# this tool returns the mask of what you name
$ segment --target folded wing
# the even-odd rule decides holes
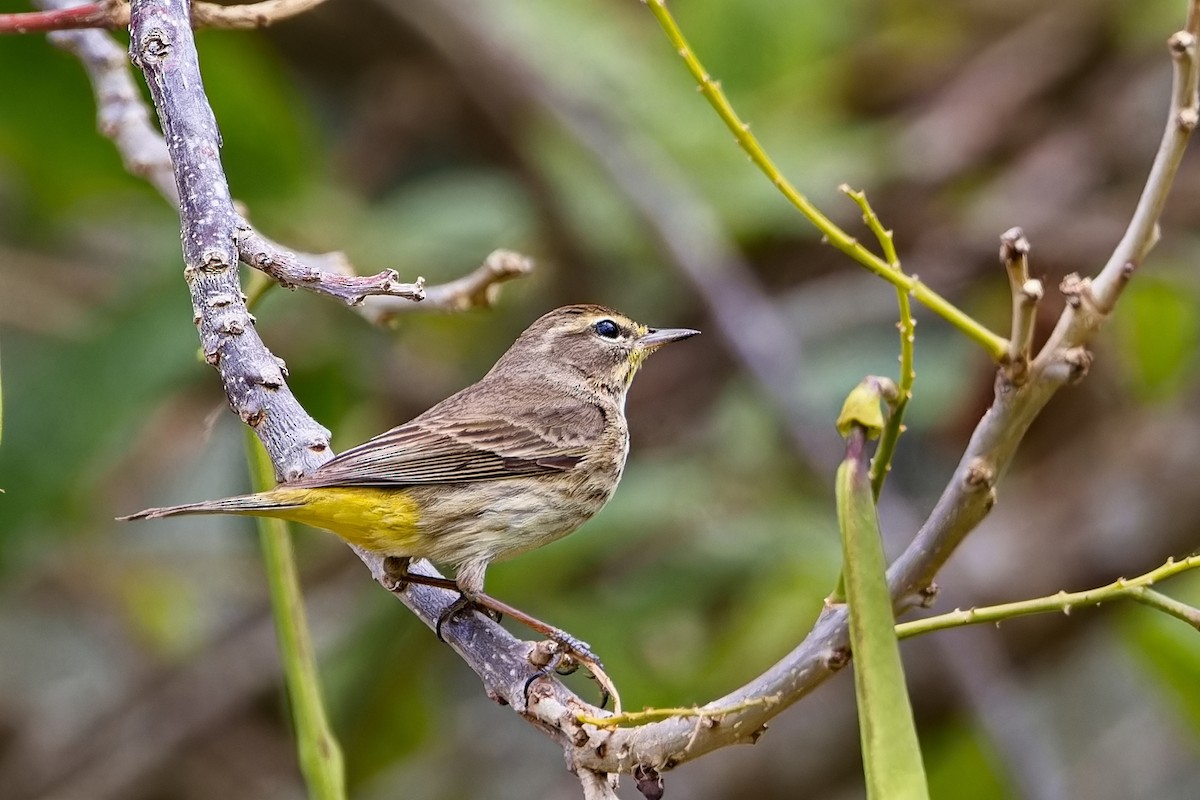
[[[577,466],[604,429],[604,413],[593,404],[573,402],[559,406],[534,408],[524,413],[473,415],[462,411],[444,416],[428,412],[340,454],[310,475],[289,485],[302,486],[407,486],[501,479],[565,471]]]

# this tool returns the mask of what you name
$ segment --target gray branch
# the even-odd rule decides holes
[[[299,255],[269,240],[257,232],[245,221],[241,219],[235,233],[236,245],[241,261],[261,271],[286,288],[300,288],[341,300],[351,306],[361,305],[367,296],[386,296],[411,301],[425,300],[426,293],[423,277],[412,283],[400,283],[397,271],[389,269],[372,276],[360,276],[350,272],[322,270],[303,262]]]

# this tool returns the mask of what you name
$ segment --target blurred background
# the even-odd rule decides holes
[[[705,335],[654,357],[628,400],[634,447],[624,481],[608,509],[574,536],[488,572],[491,592],[592,642],[631,708],[705,703],[755,676],[801,640],[839,572],[831,481],[840,446],[832,424],[843,395],[866,373],[896,374],[895,294],[824,245],[733,144],[644,6],[632,0],[339,0],[262,32],[200,32],[201,61],[233,190],[263,232],[299,250],[344,250],[364,274],[388,267],[438,283],[466,273],[498,246],[534,256],[536,274],[506,286],[494,309],[454,315],[412,311],[383,329],[332,301],[276,289],[256,311],[261,336],[289,365],[292,389],[343,449],[408,418],[480,376],[530,321],[560,303],[604,302],[652,325],[700,327]],[[0,39],[0,325],[4,399],[0,475],[0,791],[5,798],[302,798],[253,523],[220,518],[122,526],[112,518],[141,508],[241,492],[248,488],[241,432],[199,350],[181,270],[177,217],[97,133],[91,92],[78,62],[37,35]],[[863,188],[895,235],[905,267],[1001,333],[1008,331],[1008,286],[996,257],[999,233],[1020,224],[1033,242],[1032,270],[1053,289],[1067,272],[1095,273],[1124,229],[1161,134],[1171,76],[1164,39],[1183,24],[1183,0],[875,0],[678,0],[672,6],[692,44],[786,174],[846,228],[868,239],[839,182]],[[940,575],[940,611],[1090,587],[1147,570],[1200,543],[1200,418],[1197,391],[1200,164],[1186,161],[1165,216],[1163,240],[1098,341],[1090,379],[1060,394],[1032,429],[993,513]],[[1200,795],[1200,634],[1143,607],[1121,606],[926,636],[903,648],[935,798],[1193,798]],[[329,707],[356,798],[577,798],[579,787],[548,740],[485,697],[475,676],[383,590],[333,536],[295,531]],[[668,798],[857,798],[862,792],[851,679],[844,674],[780,716],[756,746],[723,750],[666,775]],[[915,397],[881,511],[889,551],[899,552],[932,506],[991,395],[993,370],[984,355],[939,320],[920,314]],[[1168,594],[1200,603],[1200,575],[1166,584]],[[1042,336],[1062,306],[1048,291]]]

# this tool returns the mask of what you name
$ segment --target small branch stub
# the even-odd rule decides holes
[[[1031,247],[1021,228],[1013,227],[1001,235],[1000,259],[1008,275],[1012,300],[1012,330],[1001,372],[1010,385],[1020,386],[1027,382],[1029,375],[1029,366],[1032,356],[1032,344],[1038,305],[1045,293],[1040,280],[1030,279],[1028,257]]]

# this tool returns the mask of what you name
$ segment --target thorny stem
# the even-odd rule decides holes
[[[1162,611],[1180,619],[1200,629],[1200,611],[1149,588],[1158,582],[1181,573],[1200,567],[1200,554],[1177,561],[1172,559],[1156,569],[1132,579],[1119,579],[1105,586],[1083,591],[1069,593],[1064,591],[1049,596],[984,607],[961,610],[898,624],[895,628],[900,639],[932,632],[981,623],[995,623],[1021,616],[1053,612],[1070,613],[1073,609],[1098,605],[1120,599],[1131,599]]]
[[[912,390],[915,380],[914,357],[915,325],[908,293],[897,287],[897,297],[899,313],[898,329],[900,334],[900,372],[897,384],[898,394],[894,401],[889,400],[890,412],[871,463],[871,480],[874,499],[878,502],[884,483],[891,468],[891,463],[899,437],[904,431],[903,418],[908,403],[912,397]],[[903,272],[895,249],[893,232],[883,226],[863,191],[856,191],[844,184],[839,189],[860,207],[864,222],[877,238],[889,267],[899,274]]]
[[[665,4],[665,0],[644,0],[698,83],[701,91],[755,165],[765,174],[772,183],[824,236],[829,243],[867,269],[913,297],[957,328],[984,349],[998,363],[1007,351],[1007,342],[914,277],[894,269],[844,231],[818,209],[784,177],[751,132],[748,124],[741,120],[716,81],[712,79],[694,53]]]

